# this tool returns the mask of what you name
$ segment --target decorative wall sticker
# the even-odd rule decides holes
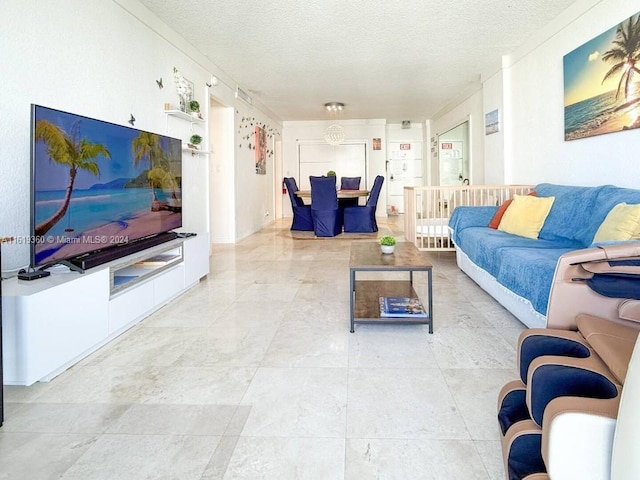
[[[260,129],[264,138],[264,150],[263,152],[265,159],[273,156],[275,150],[267,148],[267,139],[272,139],[280,136],[280,132],[276,128],[272,127],[266,122],[257,121],[255,117],[242,116],[238,121],[237,130],[238,137],[242,142],[238,145],[241,149],[243,144],[250,150],[258,151],[260,144],[259,139],[256,137],[258,129]],[[236,110],[236,114],[238,114],[239,110]]]
[[[163,81],[162,77],[158,80],[156,80],[157,85],[159,89],[163,89]]]
[[[133,126],[134,126],[136,120],[134,116],[132,115],[134,114],[130,114],[130,119],[128,121],[129,124]]]

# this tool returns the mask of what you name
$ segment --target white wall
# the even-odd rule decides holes
[[[235,170],[235,136],[234,132],[235,116],[233,107],[228,107],[212,102],[209,116],[211,153],[210,158],[210,227],[212,243],[233,243],[235,239],[236,224],[235,217],[235,184],[234,180]]]
[[[610,184],[638,188],[640,169],[638,154],[640,147],[640,129],[609,134],[566,142],[564,138],[563,56],[639,11],[640,3],[630,0],[589,0],[576,3],[506,60],[504,97],[507,120],[507,129],[505,139],[505,182],[510,183],[531,183],[548,182],[578,185],[591,185]],[[484,90],[494,96],[493,86],[489,83]],[[489,169],[492,173],[499,170],[499,163]]]
[[[306,122],[283,122],[282,139],[282,171],[283,177],[295,177],[299,184],[298,157],[298,142],[324,142],[323,136],[326,128],[332,123],[338,123],[344,127],[346,141],[364,141],[367,146],[367,185],[372,185],[376,175],[385,175],[386,145],[386,121],[379,119],[370,120],[348,120],[337,122],[310,121]],[[386,214],[386,191],[384,183],[381,192],[376,213],[382,215]],[[290,199],[283,197],[283,216],[288,217],[292,216]],[[373,138],[381,138],[382,150],[373,150],[372,142]]]
[[[0,159],[3,206],[0,210],[0,237],[29,235],[30,200],[29,196],[30,174],[30,104],[34,103],[127,126],[130,113],[136,117],[136,128],[187,139],[189,134],[188,122],[181,124],[174,119],[167,120],[162,112],[164,103],[179,103],[171,75],[176,66],[185,77],[194,82],[195,99],[207,106],[209,93],[206,84],[213,73],[226,81],[210,89],[224,104],[248,111],[266,121],[265,109],[260,106],[248,107],[234,98],[235,82],[225,78],[218,68],[135,0],[61,0],[45,2],[34,0],[0,2],[0,43],[2,50],[3,79],[0,91],[0,127],[3,137]],[[209,228],[208,201],[208,157],[185,155],[183,181],[184,231],[207,232]],[[259,229],[264,222],[264,210],[272,208],[273,177],[253,174],[252,178],[240,180],[242,208],[238,213],[238,237]],[[6,243],[2,247],[2,270],[7,271],[26,266],[29,260],[29,245]],[[241,164],[236,173],[253,172],[253,156],[243,151],[234,153]],[[159,89],[155,81],[163,78],[164,88]]]
[[[502,69],[483,81],[483,113],[479,127],[483,130],[484,154],[485,161],[484,178],[485,183],[491,185],[505,184],[504,145],[504,140],[506,124],[505,122],[509,120],[508,116],[505,112],[503,101],[503,90],[504,86],[503,81],[504,74]],[[489,135],[484,134],[484,125],[485,119],[483,115],[497,109],[499,112],[499,131]]]
[[[236,225],[235,240],[240,240],[261,229],[265,225],[274,221],[275,200],[274,182],[274,166],[275,158],[273,154],[267,157],[267,164],[266,175],[259,175],[255,173],[255,150],[249,148],[249,144],[255,146],[255,138],[254,134],[256,124],[262,124],[267,126],[267,132],[272,131],[272,136],[267,138],[267,149],[273,150],[275,141],[281,134],[281,126],[256,108],[248,105],[243,102],[237,102],[235,108],[235,213]],[[242,139],[245,135],[250,135],[250,139]]]

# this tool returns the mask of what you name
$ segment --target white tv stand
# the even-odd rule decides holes
[[[70,271],[54,272],[48,277],[32,281],[24,281],[13,278],[2,282],[2,294],[4,385],[30,385],[38,381],[48,381],[119,335],[194,285],[209,272],[209,242],[207,233],[191,237],[176,239],[88,270],[82,274]]]

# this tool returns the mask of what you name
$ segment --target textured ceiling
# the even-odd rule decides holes
[[[421,121],[431,117],[444,107],[478,87],[481,73],[491,72],[500,66],[502,56],[511,52],[576,0],[269,0],[139,0],[149,9],[282,120],[325,120],[329,118],[322,105],[330,101],[341,101],[347,105],[340,118],[384,118],[394,122],[402,120]]]

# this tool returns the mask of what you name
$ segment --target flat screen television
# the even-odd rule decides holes
[[[182,146],[178,139],[32,104],[31,111],[31,268],[45,268],[56,263],[74,264],[73,260],[95,252],[116,248],[166,233],[182,226],[181,178]]]

